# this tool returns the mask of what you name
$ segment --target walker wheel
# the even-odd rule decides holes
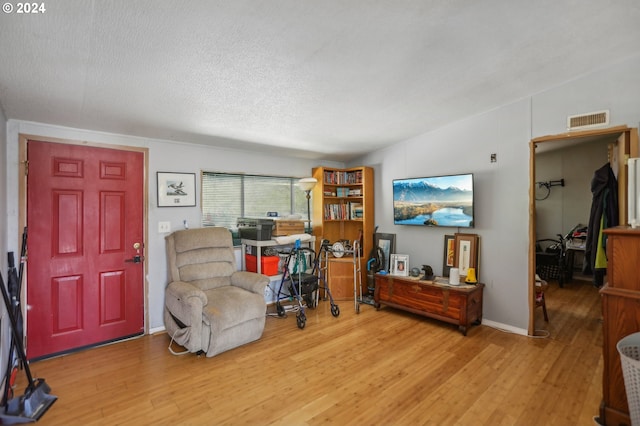
[[[331,312],[334,317],[338,317],[340,314],[340,310],[338,305],[335,304],[331,306]]]
[[[285,311],[284,307],[280,304],[278,303],[276,306],[277,311],[277,315],[280,317],[284,317],[285,315]]]
[[[297,324],[298,328],[303,329],[305,328],[306,322],[306,316],[303,314],[301,314],[297,316]]]

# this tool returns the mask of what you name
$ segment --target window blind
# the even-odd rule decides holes
[[[233,229],[237,228],[237,218],[242,217],[266,217],[267,212],[277,212],[279,216],[299,215],[302,220],[307,220],[307,206],[306,193],[299,188],[296,184],[299,178],[256,175],[231,174],[214,172],[202,172],[202,226],[221,226]]]

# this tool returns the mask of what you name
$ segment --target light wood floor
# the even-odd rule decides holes
[[[269,316],[262,340],[211,358],[171,355],[167,349],[169,338],[163,333],[30,364],[34,377],[44,378],[59,399],[39,421],[40,425],[87,425],[152,424],[157,425],[270,424],[293,425],[315,424],[402,425],[592,425],[601,400],[602,344],[600,301],[597,290],[587,282],[574,282],[561,289],[552,283],[547,294],[550,323],[545,325],[540,309],[536,326],[549,332],[548,338],[529,338],[482,326],[472,327],[465,338],[453,326],[387,308],[378,311],[365,304],[356,316],[352,301],[340,301],[341,316],[333,318],[325,301],[315,310],[307,310],[308,320],[305,330],[297,329],[294,314],[285,319]]]

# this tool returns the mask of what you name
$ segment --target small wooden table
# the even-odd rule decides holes
[[[459,331],[466,336],[467,330],[471,324],[480,324],[482,320],[483,288],[484,284],[480,283],[473,285],[463,284],[456,286],[416,278],[376,274],[374,299],[376,309],[384,305],[458,325]]]

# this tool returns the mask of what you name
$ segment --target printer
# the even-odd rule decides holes
[[[271,240],[274,226],[274,220],[269,218],[254,218],[242,217],[237,219],[237,225],[240,237],[240,238],[261,241]]]

